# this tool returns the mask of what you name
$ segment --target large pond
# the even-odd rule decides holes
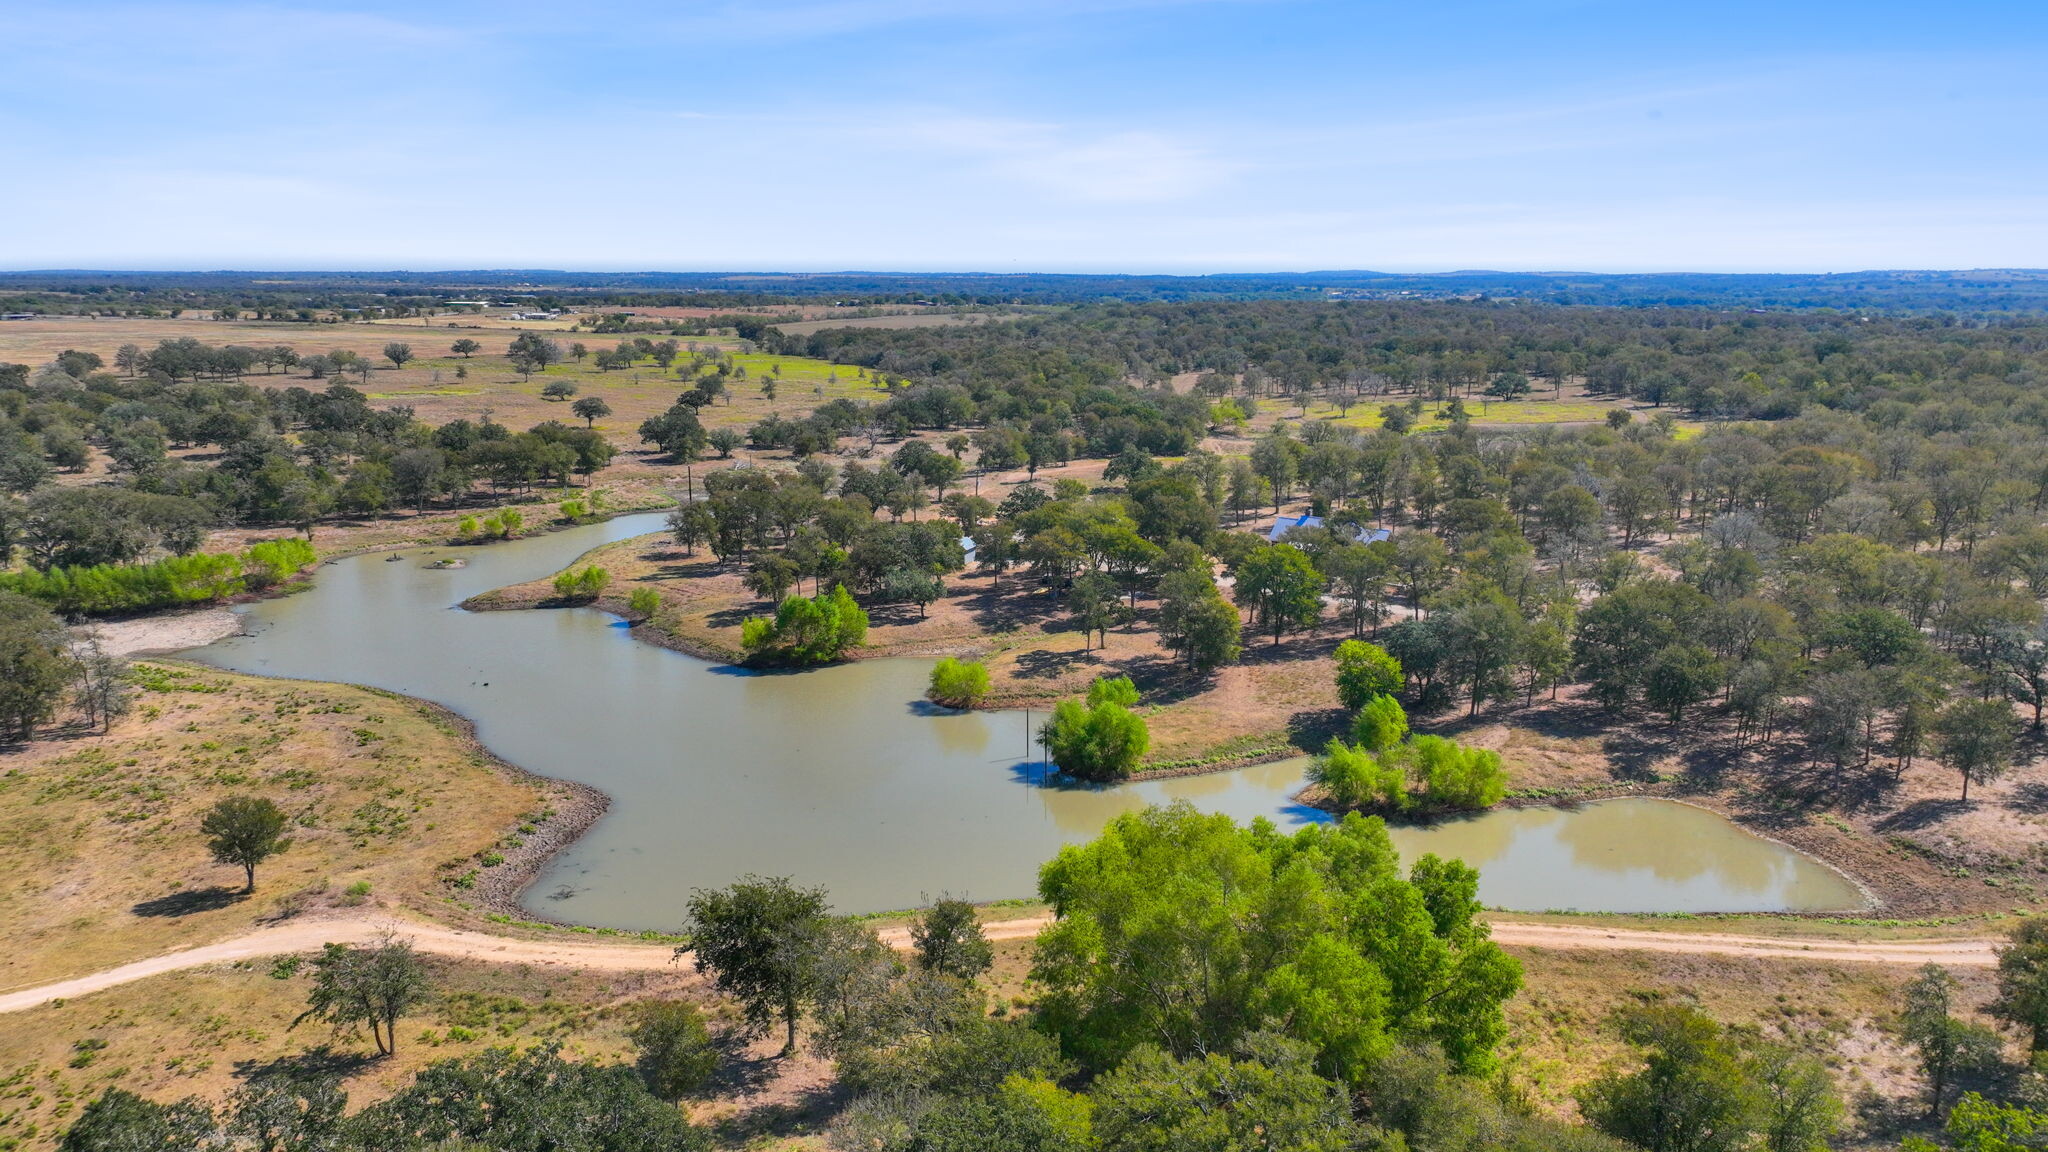
[[[467,560],[466,569],[428,570],[426,552],[347,559],[321,569],[313,590],[249,608],[250,633],[190,654],[220,667],[266,675],[368,684],[432,700],[468,716],[495,754],[538,773],[594,784],[614,799],[608,815],[552,864],[524,897],[529,908],[556,918],[627,929],[676,927],[689,892],[754,872],[828,886],[841,911],[904,909],[943,891],[983,900],[1032,895],[1037,865],[1064,844],[1089,839],[1113,814],[1179,798],[1242,820],[1265,815],[1286,828],[1325,817],[1292,802],[1306,761],[1287,761],[1222,773],[1098,789],[1053,786],[1025,735],[1043,714],[937,712],[921,702],[928,662],[884,659],[794,674],[751,674],[635,642],[621,621],[593,609],[468,613],[454,606],[471,595],[554,572],[594,545],[658,530],[659,516],[640,515],[499,546],[441,551]],[[1506,810],[1394,833],[1402,853],[1458,856],[1480,869],[1485,902],[1517,910],[1740,911],[1839,909],[1862,903],[1856,889],[1834,871],[1692,806],[1638,798],[1565,809]]]

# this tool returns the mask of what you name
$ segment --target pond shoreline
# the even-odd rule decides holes
[[[588,833],[612,807],[612,797],[593,785],[528,770],[496,754],[479,738],[475,723],[460,713],[432,701],[390,692],[407,700],[452,728],[465,748],[511,779],[533,785],[545,794],[549,818],[534,823],[535,832],[523,835],[521,844],[502,852],[503,862],[493,867],[477,867],[475,886],[455,898],[478,909],[519,920],[545,923],[564,928],[581,927],[572,921],[548,917],[524,907],[520,900],[554,858]],[[520,825],[514,825],[505,835],[515,835]]]
[[[1718,797],[1686,792],[1671,782],[1618,781],[1581,790],[1567,796],[1509,797],[1491,808],[1506,810],[1548,808],[1565,811],[1606,800],[1634,797],[1667,800],[1710,812],[1759,839],[1800,855],[1839,876],[1861,896],[1861,906],[1822,910],[1789,910],[1773,913],[1740,913],[1804,919],[1821,919],[1914,910],[1919,887],[1879,868],[1875,875],[1893,877],[1891,883],[1867,875],[1836,849],[1844,846],[1812,834],[1811,828],[1765,828]],[[649,622],[634,621],[623,597],[603,596],[593,601],[569,601],[553,596],[548,576],[499,588],[467,598],[459,606],[467,611],[484,612],[594,608],[629,622],[629,634],[636,641],[715,663],[745,668],[742,654]],[[1115,784],[1135,784],[1216,774],[1313,755],[1295,748],[1280,752],[1261,751],[1202,763],[1133,773]],[[1340,817],[1345,812],[1322,801],[1311,784],[1289,795],[1289,801]],[[1028,700],[1002,700],[1003,710],[1050,708],[1053,697]],[[921,653],[876,652],[844,661],[928,657]],[[617,545],[615,541],[586,551],[564,570],[587,563],[592,554]],[[1450,813],[1435,813],[1433,818],[1409,822],[1421,828]],[[1783,835],[1803,831],[1809,835]]]
[[[331,594],[341,599],[316,612],[313,619],[323,619],[335,643],[355,646],[344,650],[356,653],[351,658],[339,660],[310,654],[305,648],[278,647],[275,642],[231,641],[225,667],[261,673],[267,665],[271,673],[308,679],[329,679],[336,682],[383,684],[406,695],[432,695],[438,708],[463,734],[466,741],[509,775],[544,783],[548,795],[553,798],[555,815],[522,838],[510,828],[496,852],[511,858],[487,869],[477,868],[475,886],[428,894],[444,905],[462,905],[468,910],[488,913],[492,922],[517,921],[587,928],[609,925],[625,930],[626,926],[645,923],[634,909],[645,902],[632,887],[620,887],[628,873],[613,871],[606,880],[605,865],[599,865],[594,889],[578,877],[590,875],[590,861],[604,859],[608,853],[624,852],[630,855],[611,858],[623,861],[639,851],[642,840],[633,839],[648,834],[644,791],[634,791],[644,779],[683,781],[682,777],[671,776],[664,749],[674,745],[660,745],[650,761],[643,755],[641,777],[629,777],[622,794],[611,773],[596,764],[585,769],[576,767],[593,755],[589,735],[580,725],[532,727],[532,712],[505,713],[497,704],[484,701],[497,698],[497,692],[479,698],[477,688],[490,689],[491,671],[507,673],[498,691],[528,683],[532,676],[512,673],[511,668],[531,669],[529,657],[542,650],[533,646],[551,643],[554,635],[592,637],[598,648],[590,648],[585,640],[563,651],[579,653],[578,659],[591,660],[602,658],[612,677],[626,675],[629,680],[619,682],[612,690],[668,682],[672,674],[661,670],[670,667],[657,661],[649,665],[650,656],[629,657],[623,666],[616,658],[603,657],[603,646],[630,638],[653,648],[672,648],[693,658],[692,662],[705,671],[679,673],[687,677],[705,677],[687,681],[688,691],[710,691],[708,699],[726,701],[727,711],[716,714],[721,718],[733,715],[728,709],[740,701],[732,693],[744,691],[756,700],[772,701],[780,697],[779,711],[763,712],[763,717],[782,716],[785,721],[778,730],[790,744],[781,758],[744,770],[748,773],[769,773],[761,777],[771,787],[785,787],[804,777],[790,774],[790,765],[815,764],[820,762],[811,751],[831,748],[831,744],[800,749],[807,723],[814,718],[812,696],[792,688],[797,681],[808,681],[811,677],[732,677],[732,668],[704,667],[703,656],[716,654],[692,650],[693,645],[661,643],[672,634],[661,628],[629,627],[625,624],[635,618],[617,596],[594,601],[566,601],[552,595],[552,582],[534,581],[509,582],[505,580],[539,568],[559,570],[564,556],[590,554],[579,538],[540,549],[547,559],[537,566],[528,562],[528,550],[517,550],[488,565],[486,574],[472,575],[465,588],[442,585],[438,580],[424,581],[409,575],[398,575],[403,569],[394,565],[375,564],[350,571],[345,578],[338,578]],[[1015,785],[998,785],[998,779],[1011,779],[1025,785],[1036,785],[1042,769],[1029,750],[1001,776],[992,773],[984,778],[990,782],[963,786],[942,783],[939,795],[952,796],[956,791],[963,800],[977,789],[1001,788],[1001,801],[1008,804],[1014,796],[1036,814],[1040,804],[1048,806],[1043,809],[1048,852],[1055,850],[1061,834],[1057,829],[1064,824],[1067,838],[1087,831],[1073,822],[1076,817],[1098,821],[1128,803],[1163,803],[1184,793],[1178,787],[1161,792],[1162,783],[1181,777],[1227,777],[1230,772],[1251,768],[1256,774],[1256,766],[1298,759],[1299,753],[1292,748],[1279,748],[1271,741],[1257,741],[1258,746],[1227,749],[1240,754],[1211,761],[1180,765],[1134,776],[1127,784],[1144,786],[1143,799],[1111,796],[1095,799],[1060,796],[1061,790],[1040,791],[1028,786],[1020,793]],[[1761,914],[1772,905],[1811,908],[1824,915],[1837,914],[1866,902],[1858,898],[1870,890],[1853,876],[1844,876],[1845,870],[1827,853],[1793,849],[1810,863],[1821,863],[1841,894],[1839,898],[1824,893],[1821,901],[1787,895],[1781,900],[1747,901],[1737,894],[1725,905],[1716,899],[1680,898],[1668,905],[1653,899],[1647,904],[1622,898],[1609,904],[1605,896],[1581,891],[1562,878],[1551,884],[1542,878],[1551,875],[1547,868],[1532,871],[1526,862],[1510,866],[1504,876],[1509,879],[1492,902],[1504,907],[1543,908],[1555,902],[1568,905],[1592,900],[1587,907],[1659,908],[1687,909],[1697,913],[1715,909],[1733,909],[1743,914]],[[455,636],[473,637],[475,625],[459,626],[451,633],[441,625],[431,625],[431,619],[451,619],[441,614],[458,603],[473,612],[549,606],[598,608],[606,617],[585,617],[579,623],[564,619],[558,624],[540,626],[520,625],[504,635],[528,637],[524,647],[502,651],[497,660],[512,660],[511,667],[488,661],[477,663],[479,653],[489,651],[488,643],[472,648],[470,639],[456,642],[458,649],[464,653],[452,667],[437,663],[439,657],[433,654],[446,648],[411,648],[426,636],[444,637],[452,641]],[[914,866],[931,875],[957,879],[982,899],[1007,897],[1028,892],[1030,882],[1019,861],[1018,849],[1032,846],[1038,836],[1038,815],[1020,824],[1006,816],[987,828],[994,838],[971,834],[954,847],[982,853],[971,869],[957,874],[948,872],[939,864],[927,863]],[[1224,784],[1197,787],[1196,804],[1206,803],[1199,795],[1234,796],[1223,810],[1231,811],[1239,821],[1250,819],[1254,814],[1265,815],[1284,823],[1310,818],[1301,810],[1299,766],[1289,766],[1294,770],[1269,771],[1251,776],[1228,779]],[[925,683],[921,668],[899,665],[892,671],[871,666],[887,664],[889,657],[909,654],[899,648],[877,652],[862,660],[849,662],[839,673],[825,668],[818,672],[833,683],[853,674],[851,667],[870,664],[870,671],[880,676],[879,680],[864,673],[849,683],[885,684],[886,701],[878,697],[859,705],[865,712],[852,712],[845,715],[887,715],[907,706],[911,713],[922,714],[926,711],[920,700]],[[755,811],[769,793],[759,786],[734,786],[735,775],[721,774],[706,779],[718,783],[707,788],[677,787],[677,782],[659,786],[656,793],[667,801],[683,803],[685,812],[694,804],[699,814],[696,822],[713,821],[704,827],[715,828],[719,820],[738,819],[740,813]],[[894,757],[912,755],[911,748],[925,749],[927,742],[938,741],[918,755],[928,756],[943,747],[948,737],[924,734],[921,725],[912,744],[856,752],[848,748],[851,758],[825,779],[834,787],[838,781],[862,779],[838,774],[843,767],[855,767],[872,774],[864,778],[880,782],[899,770],[894,765],[904,762]],[[762,848],[740,849],[735,855],[709,854],[710,848],[699,845],[683,849],[675,858],[680,861],[694,860],[690,874],[709,878],[722,874],[721,868],[727,866],[734,870],[779,866],[787,871],[789,860],[762,857]],[[882,880],[864,875],[854,881],[855,888],[866,882],[872,891],[857,896],[848,892],[849,907],[870,907],[865,901],[874,896],[873,907],[899,907],[900,893],[872,892],[873,887],[894,882],[888,879],[904,867],[904,860],[891,863],[893,848],[875,846],[877,866],[867,870]],[[1020,737],[1019,717],[1004,710],[984,710],[980,712],[1003,733],[996,746],[1014,750]],[[699,730],[709,738],[711,747],[721,747],[726,756],[742,754],[753,745],[734,744],[733,728],[709,716],[704,720],[713,727]],[[429,667],[440,668],[450,681],[422,680],[403,669],[411,665],[395,666],[389,662],[395,653],[411,651]],[[506,735],[495,727],[503,722],[524,733],[500,754],[483,745],[476,733],[475,724],[489,725],[495,741]],[[1555,798],[1534,796],[1505,804],[1503,808],[1544,807],[1568,810],[1590,797],[1582,793],[1559,803]],[[395,629],[388,623],[365,630],[357,617],[366,612],[390,616],[397,621],[411,620],[414,613],[426,613],[418,619],[423,631],[415,631],[402,624]],[[627,697],[590,695],[574,715],[588,718],[601,715],[609,702]],[[981,731],[978,721],[941,721],[938,727],[951,730],[956,755],[962,734]],[[518,761],[562,767],[587,783],[549,776],[520,767]],[[654,925],[663,925],[671,918],[666,906],[674,901],[662,895],[646,908]],[[834,831],[817,843],[843,843],[836,849],[818,851],[864,852],[855,839]],[[617,547],[623,543],[645,538],[635,532],[639,522],[612,528],[607,535],[629,533],[600,547]],[[573,895],[580,898],[558,906],[542,900],[541,895],[552,895],[556,878],[568,881],[562,885],[564,895]],[[956,839],[971,824],[952,820],[935,811],[926,815],[948,820],[946,827]],[[598,902],[610,901],[609,906],[584,908],[585,892],[596,892]],[[1646,795],[1646,789],[1624,787],[1606,791],[1611,795]],[[458,877],[477,865],[474,860],[451,863]],[[603,820],[608,811],[616,817],[621,811],[631,817],[623,825]],[[879,815],[879,824],[888,825],[893,814],[872,808],[870,816]],[[701,756],[706,745],[691,735],[687,746],[697,748]],[[1009,767],[1012,757],[999,751],[991,757]],[[595,842],[586,837],[600,825],[613,831],[599,834]],[[1635,816],[1615,816],[1605,822],[1612,829],[1617,818],[1633,824]],[[1753,836],[1747,827],[1740,831],[1756,842],[1771,841],[1771,837]],[[659,839],[645,842],[649,852],[662,851]],[[584,680],[586,694],[595,691],[593,684],[604,682],[601,675],[596,682]],[[1771,843],[1772,851],[1785,851],[1789,846],[1780,841]],[[1029,856],[1032,868],[1046,857],[1042,853]],[[382,637],[363,647],[362,637]],[[546,747],[536,746],[530,737],[539,736]],[[668,691],[687,686],[680,681],[670,685]],[[662,708],[657,700],[644,700],[645,704]],[[709,817],[700,814],[716,811],[726,815]],[[977,824],[987,822],[986,814],[974,819]],[[553,686],[541,681],[544,690],[553,693]],[[732,685],[731,689],[713,689],[713,685]],[[978,726],[963,728],[955,727],[963,722]],[[836,697],[819,697],[818,705]],[[477,853],[477,859],[490,858],[488,853]],[[551,891],[537,891],[536,882]],[[301,633],[309,639],[321,633]],[[648,778],[645,770],[653,769],[656,774]],[[268,635],[270,630],[264,627],[258,635]],[[451,614],[457,618],[471,613],[463,612]],[[809,867],[825,867],[814,860]],[[620,671],[639,667],[638,673]],[[253,653],[260,657],[252,662],[248,657]],[[1412,851],[1427,851],[1432,849],[1413,847]],[[508,591],[520,594],[510,597],[503,594]],[[903,738],[911,740],[911,733],[902,733]],[[387,604],[392,612],[379,611]],[[328,670],[324,678],[320,672],[323,668]],[[956,811],[983,811],[979,808]],[[444,908],[444,916],[454,909]],[[613,639],[598,639],[605,634]],[[857,694],[846,699],[860,699]],[[868,800],[871,805],[882,801]],[[831,690],[844,692],[844,687]],[[1641,843],[1654,844],[1652,839]],[[904,873],[913,876],[924,873]]]

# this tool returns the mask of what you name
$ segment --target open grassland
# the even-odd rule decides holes
[[[637,447],[639,423],[669,408],[691,383],[647,360],[626,369],[604,370],[595,367],[593,358],[570,360],[525,377],[507,362],[502,341],[490,339],[484,352],[465,359],[448,352],[444,343],[430,348],[412,341],[417,358],[398,370],[382,359],[366,381],[351,373],[341,381],[361,389],[379,406],[405,405],[427,424],[487,417],[519,431],[546,420],[583,424],[570,410],[572,402],[547,398],[543,391],[551,384],[573,384],[576,398],[601,397],[613,411],[593,424],[621,448]],[[886,394],[882,386],[865,378],[860,368],[807,358],[734,352],[735,365],[746,369],[746,377],[729,380],[727,394],[699,413],[706,427],[745,428],[773,413],[795,419],[830,399],[874,400]],[[332,381],[309,381],[302,372],[270,378],[280,386],[289,384],[318,389]],[[593,351],[611,346],[617,338],[581,336]],[[698,340],[699,348],[724,348],[720,341]],[[248,379],[259,384],[269,382],[259,375]]]
[[[1494,401],[1478,395],[1462,401],[1466,415],[1473,428],[1498,432],[1543,425],[1566,426],[1600,424],[1614,411],[1626,412],[1635,421],[1650,420],[1662,413],[1677,416],[1677,412],[1590,393],[1574,382],[1554,396],[1546,391],[1513,401]],[[1381,410],[1391,402],[1409,408],[1413,416],[1412,433],[1440,431],[1451,426],[1449,401],[1422,401],[1419,406],[1409,404],[1409,398],[1366,397],[1343,409],[1326,399],[1312,400],[1305,408],[1288,399],[1263,398],[1248,428],[1263,432],[1277,424],[1316,421],[1358,430],[1375,430],[1386,424]],[[1678,420],[1676,429],[1681,439],[1697,433],[1702,424]]]
[[[11,945],[0,956],[0,988],[37,984],[233,934],[260,922],[339,904],[440,904],[446,866],[487,854],[524,821],[539,820],[549,802],[540,785],[513,778],[478,749],[445,713],[410,699],[351,686],[242,677],[192,665],[153,663],[137,666],[137,707],[105,736],[74,728],[0,753],[0,933]],[[293,819],[291,848],[259,868],[257,892],[244,896],[241,869],[212,863],[198,828],[204,811],[230,794],[268,797]]]
[[[163,340],[191,338],[210,345],[289,346],[304,356],[341,349],[379,358],[384,345],[395,340],[409,342],[424,353],[429,347],[442,348],[461,335],[443,328],[446,318],[429,327],[412,320],[401,331],[388,326],[354,323],[320,323],[221,321],[190,315],[178,318],[92,318],[71,316],[0,322],[0,361],[40,366],[67,349],[97,353],[111,366],[116,349],[131,342],[147,350]],[[270,378],[282,386],[291,382],[281,371]],[[260,368],[250,381],[265,382]]]
[[[645,359],[635,367],[609,371],[596,368],[593,358],[571,359],[526,377],[511,366],[504,352],[519,331],[541,331],[567,348],[581,341],[592,353],[613,346],[623,338],[569,330],[570,321],[453,321],[442,315],[423,325],[419,320],[340,324],[309,324],[157,318],[95,319],[68,317],[0,323],[0,361],[40,365],[69,349],[96,353],[111,366],[118,347],[132,342],[147,350],[165,339],[193,338],[212,345],[289,346],[303,358],[345,349],[373,362],[367,379],[354,372],[315,381],[302,369],[252,372],[243,382],[259,387],[324,389],[336,381],[362,390],[379,406],[406,405],[427,423],[488,417],[519,430],[549,419],[578,424],[567,401],[547,399],[542,392],[551,383],[573,383],[577,396],[601,396],[613,411],[595,425],[622,447],[637,447],[639,423],[669,407],[689,382]],[[730,380],[727,395],[701,413],[705,426],[745,428],[772,413],[797,418],[830,399],[875,400],[886,393],[859,368],[814,359],[741,352],[737,339],[681,338],[686,365],[690,346],[728,351],[748,375]],[[407,343],[415,357],[399,368],[383,356],[385,345]],[[476,339],[485,350],[464,358],[451,351],[454,340]],[[762,385],[774,380],[772,400]]]

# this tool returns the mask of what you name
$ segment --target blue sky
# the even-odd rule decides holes
[[[646,3],[120,3],[8,0],[0,20],[0,267],[239,268],[918,269],[1175,271],[1369,269],[1804,270],[2048,266],[2048,3],[1606,0],[779,0]]]

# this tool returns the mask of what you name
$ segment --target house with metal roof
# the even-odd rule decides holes
[[[1277,516],[1265,537],[1270,542],[1279,542],[1290,532],[1300,529],[1320,528],[1324,526],[1324,518],[1305,514],[1297,517]],[[1367,544],[1390,539],[1390,531],[1383,528],[1359,528],[1354,534],[1354,540],[1359,543]]]

